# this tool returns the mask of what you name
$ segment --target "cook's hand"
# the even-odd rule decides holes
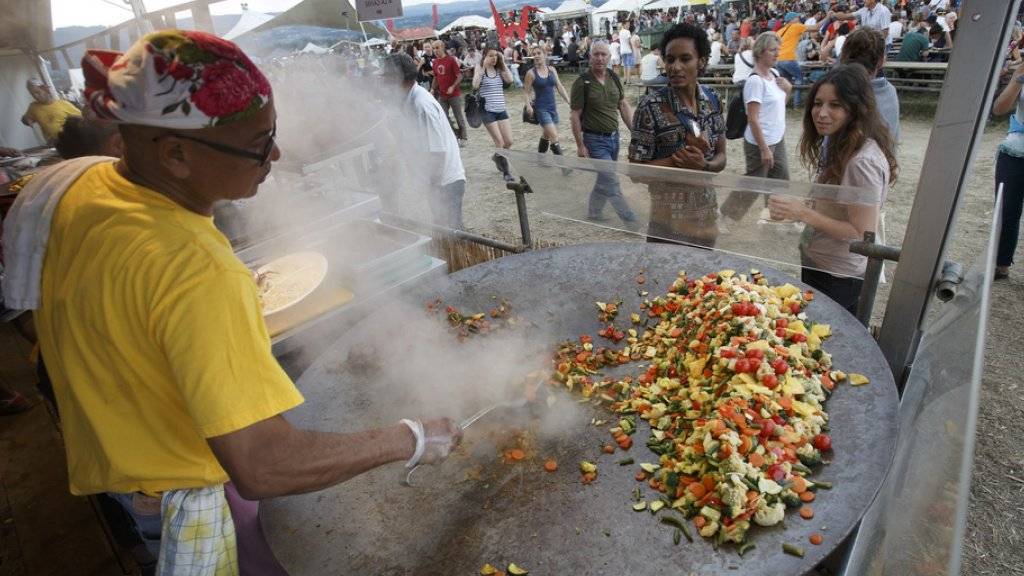
[[[695,147],[691,146],[687,146],[675,152],[672,157],[673,162],[676,167],[697,170],[703,170],[705,161],[703,153]]]
[[[1024,76],[1024,63],[1017,65],[1012,74],[1011,80],[1015,80],[1020,77]]]
[[[769,198],[768,208],[772,218],[778,220],[805,221],[807,212],[810,208],[806,205],[802,199],[793,197],[773,195]]]
[[[462,430],[448,418],[443,418],[424,422],[409,420],[400,421],[407,426],[416,438],[416,446],[413,457],[405,464],[408,469],[421,464],[436,464],[446,459],[459,443],[462,437]]]
[[[582,158],[586,158],[589,157],[589,151],[585,145],[579,145],[577,149],[578,156]]]
[[[774,156],[771,148],[766,146],[761,148],[760,149],[760,157],[762,165],[766,170],[770,170],[774,165]]]

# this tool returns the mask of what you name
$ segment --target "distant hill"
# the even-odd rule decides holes
[[[490,17],[491,11],[488,0],[465,0],[438,5],[440,28],[462,16],[473,14]],[[427,3],[408,7],[404,11],[404,17],[395,21],[396,27],[401,28],[430,25],[432,16],[432,5]],[[501,1],[495,1],[495,7],[502,13],[528,4],[539,7],[553,9],[561,4],[563,0],[538,0],[526,2],[520,1],[515,2]],[[603,4],[605,0],[592,2],[595,7]]]

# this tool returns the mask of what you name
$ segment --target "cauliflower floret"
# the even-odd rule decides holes
[[[727,460],[722,461],[719,468],[722,473],[737,473],[752,479],[756,480],[758,473],[758,469],[746,462],[734,451]]]
[[[729,507],[728,515],[732,517],[740,516],[746,504],[746,487],[740,479],[739,474],[730,474],[731,482],[719,484],[719,490],[720,498],[725,505]]]
[[[750,525],[748,521],[743,520],[736,522],[730,526],[723,528],[723,540],[727,542],[734,542],[741,545],[744,542],[746,533],[749,529]]]
[[[754,515],[754,522],[761,526],[772,526],[778,524],[784,519],[785,513],[785,506],[781,501],[771,505],[766,504],[764,500],[760,500]]]
[[[719,439],[720,442],[730,444],[734,447],[738,447],[741,443],[739,436],[735,430],[728,430],[720,436]]]
[[[709,538],[715,535],[719,528],[719,523],[716,521],[709,521],[698,531],[702,537]]]
[[[813,458],[817,452],[811,443],[807,443],[797,448],[796,452],[798,456],[804,456],[809,458]]]

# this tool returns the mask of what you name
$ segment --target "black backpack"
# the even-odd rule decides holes
[[[731,140],[743,137],[748,124],[748,120],[746,112],[746,107],[743,96],[743,87],[746,81],[737,84],[740,88],[739,93],[733,96],[729,102],[726,120],[726,138]],[[779,74],[772,68],[772,73],[777,76]]]

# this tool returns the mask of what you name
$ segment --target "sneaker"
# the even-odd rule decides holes
[[[608,217],[601,215],[590,215],[588,214],[585,219],[592,222],[606,222],[609,220]]]

